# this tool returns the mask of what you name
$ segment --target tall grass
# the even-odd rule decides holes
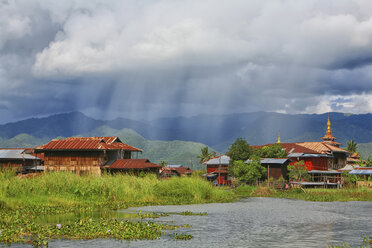
[[[313,188],[307,188],[303,190],[299,188],[288,190],[278,190],[272,189],[265,187],[258,187],[249,194],[244,196],[259,197],[273,197],[280,198],[299,199],[307,201],[318,201],[322,202],[341,201],[372,201],[372,188],[349,188],[335,189]]]
[[[299,189],[278,192],[274,194],[275,197],[300,199],[308,201],[323,201],[327,202],[332,201],[372,201],[372,188],[362,187],[364,188],[353,188],[331,189],[305,189],[305,193]]]
[[[192,177],[172,178],[168,180],[160,180],[154,175],[149,175],[142,177],[121,174],[96,176],[79,176],[75,174],[66,172],[47,173],[33,178],[19,178],[9,174],[0,172],[0,201],[5,202],[9,207],[26,206],[73,206],[80,205],[84,206],[91,205],[132,206],[164,204],[184,204],[231,201],[236,198],[233,193],[214,187],[208,182],[198,177]]]

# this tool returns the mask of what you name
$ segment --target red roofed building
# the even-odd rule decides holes
[[[331,133],[331,124],[329,118],[328,118],[326,135],[322,139],[324,140],[320,142],[309,142],[287,143],[281,143],[282,147],[286,150],[289,159],[291,159],[290,165],[302,160],[306,163],[305,164],[309,171],[314,170],[326,171],[331,169],[336,170],[343,168],[346,164],[347,158],[350,154],[349,152],[339,147],[341,143],[335,142],[335,137]],[[279,139],[277,143],[280,143]]]
[[[219,185],[231,185],[231,180],[229,176],[228,175],[228,169],[230,158],[229,156],[225,155],[219,155],[221,156],[212,157],[212,158],[208,160],[203,162],[204,165],[206,165],[206,170],[207,174],[206,175],[207,179],[214,182],[214,184]]]
[[[54,139],[44,145],[35,148],[28,152],[37,154],[44,154],[44,171],[73,171],[79,174],[85,174],[83,173],[101,175],[101,167],[102,167],[108,164],[111,165],[117,160],[124,159],[132,159],[132,152],[141,152],[141,150],[126,144],[122,143],[118,137],[72,137],[64,139]]]
[[[181,165],[170,165],[165,167],[160,170],[160,176],[163,178],[169,178],[175,176],[187,176],[192,175],[192,171],[189,167],[185,167]]]
[[[118,159],[113,162],[113,163],[109,165],[105,165],[104,168],[105,169],[110,172],[122,172],[129,173],[138,174],[142,172],[159,174],[159,170],[163,167],[162,166],[152,163],[147,159]]]

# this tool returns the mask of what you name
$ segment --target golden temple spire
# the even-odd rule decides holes
[[[331,124],[329,115],[328,114],[327,128],[327,135],[331,135]]]
[[[277,143],[280,144],[281,142],[280,137],[280,133],[278,133],[278,138]]]
[[[333,141],[336,139],[333,135],[332,137],[331,127],[331,124],[329,115],[328,113],[327,129],[326,135],[322,138],[325,141]]]

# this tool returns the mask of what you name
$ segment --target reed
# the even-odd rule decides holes
[[[154,175],[148,175],[141,177],[119,174],[114,175],[90,176],[79,176],[72,173],[64,172],[46,173],[34,178],[20,178],[3,173],[0,173],[0,201],[4,203],[11,208],[17,206],[93,206],[108,206],[112,208],[147,205],[170,204],[192,204],[212,202],[225,202],[234,200],[236,197],[234,193],[218,188],[214,187],[208,182],[198,177],[190,177],[172,178],[168,180],[160,180]]]
[[[315,189],[317,188],[303,190],[299,188],[288,190],[278,190],[272,189],[265,187],[253,187],[243,195],[249,197],[273,197],[280,198],[299,199],[307,201],[318,201],[322,202],[341,201],[372,201],[372,188],[362,187],[364,188],[354,188],[332,189]],[[239,188],[238,187],[237,192],[239,192]]]
[[[277,191],[273,196],[277,197],[286,198],[291,198],[300,199],[308,201],[321,201],[325,202],[336,201],[372,201],[372,188],[344,188],[342,189],[306,189],[305,192],[297,189],[285,191]]]

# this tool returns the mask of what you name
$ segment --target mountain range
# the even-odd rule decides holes
[[[73,112],[69,113],[57,114],[42,118],[33,118],[11,123],[0,125],[0,145],[7,147],[33,146],[45,143],[55,137],[113,135],[118,136],[132,145],[144,149],[144,156],[151,150],[156,162],[172,157],[181,150],[188,155],[180,160],[171,159],[171,161],[179,161],[187,164],[192,156],[196,157],[202,147],[206,145],[218,151],[223,152],[239,137],[245,138],[252,145],[259,145],[276,142],[278,133],[280,133],[282,143],[283,142],[320,141],[326,132],[326,123],[329,115],[332,125],[332,134],[346,147],[346,141],[353,139],[363,150],[363,156],[372,153],[369,149],[369,145],[361,144],[372,142],[372,114],[347,114],[334,112],[325,114],[300,114],[294,115],[269,112],[260,112],[214,115],[207,114],[190,117],[180,117],[160,118],[149,121],[140,121],[123,118],[119,118],[112,120],[100,120],[89,117],[80,112]],[[172,152],[168,149],[178,146]],[[159,153],[169,154],[163,156]]]

